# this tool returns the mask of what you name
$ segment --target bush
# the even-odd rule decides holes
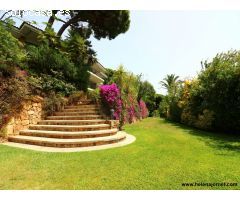
[[[115,119],[120,119],[120,117],[122,109],[122,103],[120,95],[120,92],[116,84],[113,84],[109,85],[102,85],[99,87],[101,99],[104,104],[108,109],[109,115],[111,109],[114,109],[114,115]]]
[[[196,127],[200,129],[209,130],[213,129],[212,128],[212,125],[214,124],[212,124],[215,118],[214,116],[215,116],[214,112],[212,111],[210,111],[206,109],[202,111],[204,112],[203,113],[198,115],[198,118],[194,125]]]
[[[88,98],[89,98],[95,102],[97,102],[95,103],[99,102],[100,98],[100,93],[99,88],[94,89],[96,90],[88,90],[87,94]]]
[[[28,99],[30,96],[30,89],[26,80],[13,77],[3,78],[5,77],[0,76],[0,115],[2,119],[2,123],[0,124],[0,128],[6,123],[7,123],[9,118],[16,113],[18,113],[22,106],[21,102]]]
[[[182,108],[180,107],[178,101],[180,100],[176,99],[178,100],[174,100],[170,103],[169,112],[169,119],[176,122],[180,122],[181,120]]]
[[[52,48],[45,44],[43,44],[37,47],[32,45],[27,46],[28,54],[28,59],[29,71],[38,75],[45,74],[55,77],[57,71],[62,76],[57,78],[69,83],[70,83],[80,90],[87,91],[89,83],[89,73],[90,67],[88,64],[80,63],[75,63],[71,58],[71,54],[61,52],[60,50]]]
[[[45,45],[41,45],[37,46],[29,45],[28,47],[27,45],[28,57],[28,64],[30,72],[32,72],[38,74],[38,75],[43,74],[47,74],[52,76],[56,76],[55,72],[62,73],[62,78],[64,81],[71,82],[75,79],[76,73],[76,69],[73,63],[68,59],[67,55],[58,50],[49,47],[49,46]]]
[[[0,83],[1,81],[0,88],[0,114],[7,114],[12,112],[22,105],[18,103],[22,101],[21,100],[29,98],[29,95],[30,93],[27,81],[23,79],[19,79],[14,77],[12,78],[6,78],[0,77]]]
[[[138,97],[138,101],[142,100],[141,99],[145,102],[147,107],[149,111],[149,116],[151,116],[153,115],[153,111],[157,108],[155,108],[156,104],[155,103],[155,99],[156,93],[154,88],[151,83],[147,82],[149,81],[143,81],[145,82],[140,81],[139,88]]]
[[[160,115],[159,110],[154,110],[153,113],[153,117],[160,117]]]
[[[166,118],[173,121],[178,122],[182,121],[181,120],[182,109],[180,105],[179,104],[179,99],[175,97],[172,97],[168,95],[163,98],[164,99],[160,102],[159,107],[159,113],[160,117]]]
[[[82,91],[75,91],[77,92],[73,92],[69,97],[68,100],[69,104],[73,104],[76,103],[81,99],[86,99],[86,96],[84,92]]]
[[[160,117],[167,118],[169,117],[169,104],[167,100],[168,96],[165,96],[161,102],[160,101],[159,107],[159,111]]]
[[[19,67],[23,65],[26,58],[26,54],[21,43],[15,38],[11,35],[11,34],[7,29],[6,25],[2,22],[0,22],[0,73],[4,76],[11,76],[15,75],[15,69],[17,66]]]
[[[205,62],[202,70],[197,79],[193,85],[190,91],[189,105],[191,113],[192,113],[196,116],[201,115],[207,115],[203,113],[206,109],[207,110],[215,115],[210,114],[208,123],[205,122],[207,125],[212,124],[212,128],[216,130],[225,131],[240,131],[240,89],[240,51],[230,51],[226,53],[219,54],[210,62]]]
[[[40,76],[39,77],[35,75],[36,76],[30,76],[28,79],[28,80],[30,84],[34,89],[32,90],[36,93],[37,92],[41,94],[42,92],[48,94],[52,92],[60,93],[66,96],[68,96],[72,93],[77,90],[74,85],[71,84],[61,79],[53,77],[54,76],[44,74],[40,74]]]
[[[133,123],[138,119],[142,119],[142,116],[141,109],[138,102],[136,98],[133,98],[135,97],[129,94],[127,99],[128,100],[123,103],[125,104],[124,107],[126,108],[126,112],[122,113],[124,114],[124,123]]]
[[[144,101],[142,100],[138,103],[136,98],[135,98],[129,94],[126,100],[126,96],[124,101],[122,101],[122,96],[120,95],[120,91],[115,83],[110,85],[103,85],[99,87],[100,91],[100,96],[103,103],[107,109],[109,115],[111,109],[114,109],[114,115],[115,119],[120,120],[121,127],[125,122],[129,123],[133,123],[138,119],[146,118],[149,114],[147,107]]]
[[[44,102],[43,107],[44,110],[46,115],[51,115],[55,112],[57,111],[61,111],[65,105],[66,105],[67,101],[62,94],[55,94],[55,92],[52,92],[52,93],[47,96],[49,97],[44,98]]]
[[[138,96],[140,84],[140,76],[137,76],[132,73],[125,70],[123,66],[120,66],[117,70],[113,71],[111,69],[110,78],[108,79],[109,83],[107,84],[114,83],[115,83],[119,89],[120,97],[119,102],[118,104],[122,106],[119,106],[119,107],[121,111],[119,116],[118,117],[120,121],[120,128],[127,122],[131,123],[141,118],[141,115],[139,107]],[[146,94],[142,90],[142,94]]]
[[[144,118],[148,117],[149,113],[146,105],[144,101],[142,100],[140,100],[139,105],[141,116],[143,118]]]

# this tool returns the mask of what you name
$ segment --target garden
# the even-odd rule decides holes
[[[148,118],[131,125],[126,125],[125,130],[134,135],[137,139],[133,144],[123,147],[99,151],[68,153],[55,153],[39,152],[0,145],[0,189],[58,189],[103,190],[116,189],[127,190],[134,189],[139,190],[146,189],[150,190],[155,189],[199,190],[204,189],[239,189],[239,186],[230,186],[226,187],[216,186],[212,187],[208,186],[198,186],[194,187],[181,185],[184,183],[220,183],[224,182],[229,183],[238,183],[240,170],[239,165],[240,159],[239,155],[240,141],[236,135],[228,136],[230,135],[201,131],[186,126],[156,118]]]
[[[115,109],[114,118],[120,121],[120,129],[125,123],[129,123],[148,117],[148,110],[145,101],[148,103],[152,110],[153,103],[151,99],[155,94],[153,86],[149,83],[142,80],[140,75],[135,75],[127,70],[122,66],[115,70],[107,69],[107,77],[104,81],[104,85],[98,87],[94,90],[87,90],[90,84],[89,77],[92,65],[97,62],[96,53],[93,49],[89,38],[91,34],[98,39],[103,38],[114,39],[118,35],[127,31],[130,23],[129,15],[129,11],[114,11],[110,12],[104,11],[89,12],[81,11],[70,13],[72,17],[69,21],[71,22],[65,38],[61,38],[63,30],[56,32],[52,29],[53,22],[59,20],[56,16],[56,12],[54,11],[46,24],[46,29],[39,34],[35,45],[20,41],[13,36],[11,32],[14,26],[14,20],[7,18],[0,23],[0,37],[1,55],[0,78],[2,84],[0,86],[0,111],[1,121],[0,126],[2,130],[2,138],[7,135],[4,130],[4,127],[12,117],[22,109],[22,102],[26,101],[37,95],[44,98],[44,110],[48,115],[59,110],[62,106],[66,104],[66,98],[69,100],[77,96],[81,97],[83,93],[95,101],[101,101],[108,115],[111,109]],[[93,20],[95,14],[109,19],[109,24],[100,26],[102,22]],[[89,25],[85,27],[73,24],[72,19],[79,21],[89,21]],[[145,91],[149,88],[152,96],[147,96],[148,92]],[[118,19],[118,26],[115,26],[116,19]],[[66,29],[65,24],[63,24],[62,28]],[[4,20],[4,13],[2,17]]]
[[[103,84],[98,86],[93,90],[89,90],[89,73],[93,64],[97,62],[97,54],[91,45],[90,36],[100,39],[104,38],[113,39],[129,30],[130,22],[129,11],[86,11],[70,12],[70,17],[57,32],[52,28],[54,21],[61,21],[56,15],[58,11],[53,11],[46,25],[46,29],[39,34],[37,46],[19,40],[12,35],[11,30],[14,26],[14,21],[10,18],[1,17],[0,30],[0,142],[6,142],[8,135],[5,128],[12,117],[22,110],[23,102],[38,96],[43,97],[44,104],[43,109],[47,114],[51,114],[61,109],[66,103],[85,95],[93,101],[101,104],[103,111],[114,119],[119,121],[118,129],[134,135],[136,139],[135,143],[122,147],[100,151],[65,153],[54,153],[40,152],[10,147],[0,144],[0,189],[240,189],[235,183],[239,184],[240,140],[240,51],[234,50],[217,54],[212,60],[201,62],[202,68],[199,74],[195,78],[182,80],[177,74],[168,74],[164,80],[159,80],[159,85],[167,90],[166,94],[157,94],[153,85],[140,74],[136,75],[121,65],[114,69],[106,68],[106,77]],[[228,187],[214,186],[190,186],[195,183],[234,183]]]

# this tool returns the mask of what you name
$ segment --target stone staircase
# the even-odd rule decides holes
[[[65,148],[78,148],[102,146],[106,146],[117,143],[120,143],[125,140],[128,134],[118,131],[116,120],[107,120],[105,116],[101,114],[99,105],[93,103],[89,100],[82,100],[73,105],[65,106],[61,112],[55,112],[53,116],[49,116],[44,120],[40,121],[37,125],[31,125],[28,130],[23,130],[19,132],[19,135],[13,136],[8,137],[9,145],[19,144],[23,145],[19,147],[38,146],[44,147]]]

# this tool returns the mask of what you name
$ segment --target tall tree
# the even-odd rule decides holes
[[[153,86],[150,82],[146,81],[141,82],[143,81],[140,82],[140,83],[138,95],[138,100],[143,99],[145,102],[148,99],[153,99],[154,101],[154,97],[156,92]]]
[[[167,75],[163,80],[164,81],[160,81],[160,84],[167,90],[168,94],[164,97],[162,102],[160,104],[160,113],[169,119],[176,121],[180,121],[180,116],[181,110],[178,105],[179,95],[179,94],[181,90],[180,84],[181,82],[179,79],[178,81],[179,77],[174,74],[169,74],[171,75]]]
[[[86,91],[88,87],[89,81],[89,75],[88,71],[90,71],[90,67],[95,61],[96,63],[95,53],[91,48],[91,44],[87,40],[82,37],[76,32],[70,29],[68,37],[62,42],[64,49],[68,54],[71,60],[75,65],[76,67],[77,73],[74,79],[75,83],[79,89]]]
[[[58,13],[58,10],[52,10],[52,14],[49,18],[48,23],[47,21],[47,25],[45,29],[46,30],[52,27],[53,24],[56,18],[56,14]]]
[[[172,93],[175,94],[176,92],[177,87],[180,82],[178,79],[179,79],[179,76],[177,76],[174,74],[169,74],[171,75],[167,75],[163,80],[164,81],[160,81],[160,84],[166,89],[168,93]]]
[[[73,30],[71,29],[70,28],[68,35],[64,41],[62,43],[63,46],[65,51],[70,55],[72,61],[77,64],[93,64],[96,60],[95,55],[96,57],[96,52],[90,47],[92,47],[91,42],[87,40],[79,34]]]
[[[129,28],[130,24],[130,20],[129,11],[123,10],[114,10],[110,11],[98,10],[100,11],[95,10],[89,11],[91,10],[70,10],[64,14],[69,14],[69,18],[65,21],[56,17],[56,10],[53,14],[49,19],[48,27],[52,27],[54,20],[58,20],[64,23],[59,30],[57,34],[60,38],[65,30],[69,27],[76,30],[80,32],[86,31],[88,33],[87,36],[88,38],[92,33],[95,38],[99,39],[104,38],[113,39],[120,34],[126,32]]]

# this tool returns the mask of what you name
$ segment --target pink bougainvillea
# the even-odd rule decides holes
[[[99,87],[100,91],[100,95],[103,103],[106,105],[109,110],[114,108],[114,118],[118,120],[119,120],[122,115],[122,119],[123,123],[132,123],[138,119],[144,118],[148,117],[148,110],[144,101],[143,100],[137,101],[137,99],[130,95],[126,97],[125,101],[124,101],[122,101],[120,91],[116,84],[112,83],[114,84],[108,85],[103,85]],[[123,103],[123,102],[124,102],[124,106]]]
[[[133,122],[135,117],[136,117],[135,114],[135,109],[133,105],[129,106],[127,110],[128,112],[127,111],[128,117],[128,122],[131,123]]]
[[[108,85],[102,85],[99,87],[100,91],[100,95],[103,101],[110,109],[114,109],[114,117],[119,120],[122,109],[122,103],[120,95],[120,92],[116,84],[112,83],[114,84]]]
[[[127,120],[126,122],[132,123],[136,121],[139,117],[138,116],[139,109],[138,108],[138,103],[136,99],[137,98],[132,97],[134,96],[129,95],[128,98],[126,107],[127,109],[126,116],[127,114],[126,118]]]
[[[122,111],[122,102],[120,98],[116,101],[115,108],[114,116],[116,120],[117,118],[119,120],[120,119],[120,115]]]
[[[146,105],[144,101],[142,100],[139,101],[139,106],[142,119],[143,118],[144,118],[148,117],[149,113]]]

